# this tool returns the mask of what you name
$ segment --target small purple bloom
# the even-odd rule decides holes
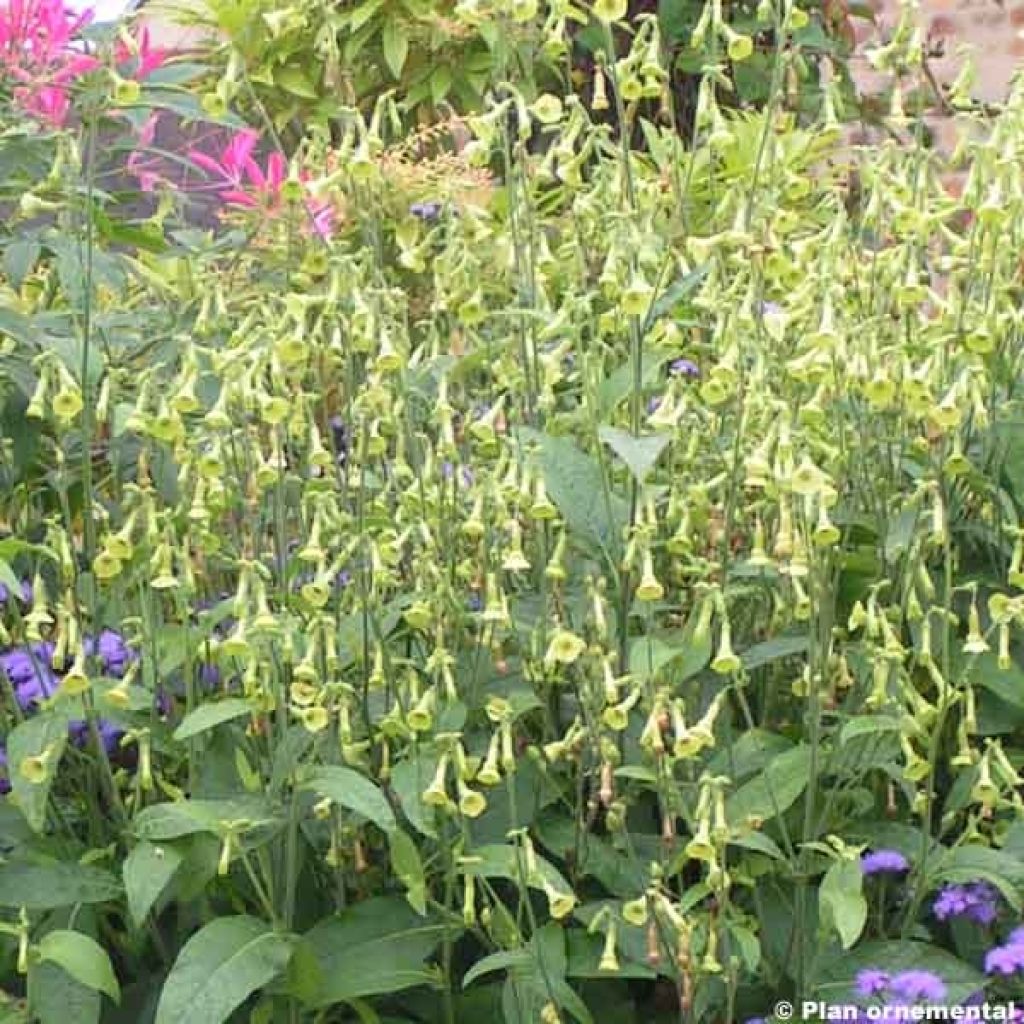
[[[679,376],[696,377],[701,373],[696,363],[691,360],[684,358],[679,358],[672,361],[669,366],[670,373]]]
[[[883,992],[889,985],[890,977],[887,972],[874,968],[868,968],[858,972],[855,982],[855,990],[858,995],[867,998]]]
[[[409,211],[411,215],[421,220],[429,222],[435,220],[439,217],[442,208],[440,202],[436,201],[422,201],[411,204]]]
[[[943,887],[932,907],[935,916],[941,920],[946,920],[952,917],[963,916],[978,923],[987,925],[994,922],[998,913],[998,893],[992,886],[984,882],[962,884],[950,884]]]
[[[899,873],[906,872],[909,868],[909,863],[906,857],[898,851],[889,849],[881,849],[863,855],[861,859],[861,867],[864,875],[872,875],[882,873]]]
[[[20,598],[23,603],[27,604],[32,601],[33,593],[31,582],[27,579],[21,581],[20,588]],[[10,591],[8,587],[0,582],[0,604],[5,604],[10,596]]]
[[[647,401],[646,409],[648,414],[652,414],[660,407],[662,399],[658,396],[653,396]]]
[[[118,677],[122,676],[129,666],[137,657],[136,652],[131,649],[120,634],[110,629],[103,629],[96,643],[96,652],[102,661],[105,671],[114,676]]]
[[[124,733],[121,729],[109,720],[101,718],[97,724],[97,730],[102,744],[108,755],[114,754],[119,747],[120,740]],[[84,720],[73,720],[69,725],[69,735],[72,742],[77,746],[84,747],[89,743],[90,737],[88,723]]]
[[[483,607],[483,601],[481,595],[478,593],[471,593],[468,598],[467,603],[470,611],[475,612],[481,611]]]
[[[11,791],[11,785],[9,780],[7,768],[8,764],[8,759],[5,745],[0,744],[0,795],[5,795]]]
[[[892,977],[890,984],[891,991],[898,996],[910,1000],[922,999],[934,1001],[942,1000],[946,994],[946,987],[941,978],[928,970],[907,970]]]
[[[58,680],[50,665],[53,649],[53,644],[37,644],[30,650],[26,648],[17,648],[0,655],[0,665],[14,689],[19,706],[25,711],[33,710],[43,699],[52,696],[58,685]]]
[[[1024,945],[1009,943],[1005,945],[993,947],[986,954],[984,963],[985,971],[989,975],[998,974],[1008,977],[1024,969]]]
[[[782,307],[779,304],[769,300],[762,302],[761,306],[762,314],[767,315],[775,315],[783,313]]]

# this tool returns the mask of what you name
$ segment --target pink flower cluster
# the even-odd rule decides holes
[[[219,196],[225,203],[242,208],[259,209],[265,214],[273,216],[285,209],[283,188],[286,178],[286,163],[282,154],[276,151],[268,156],[265,167],[261,167],[253,155],[260,138],[254,129],[242,129],[230,139],[218,159],[198,150],[192,150],[189,155],[192,161],[217,180],[216,188]],[[334,211],[329,201],[314,197],[307,188],[302,198],[314,232],[322,238],[329,237],[334,230]],[[309,179],[308,174],[302,173],[299,180],[306,186]]]
[[[12,96],[21,109],[51,127],[58,128],[65,124],[70,106],[70,86],[77,77],[96,68],[99,62],[95,57],[83,52],[79,34],[93,18],[90,8],[78,15],[69,9],[63,0],[0,0],[0,79],[13,83]],[[131,76],[140,80],[163,63],[165,53],[151,47],[148,34],[144,29],[133,48],[120,41],[115,53],[118,64],[133,64]]]

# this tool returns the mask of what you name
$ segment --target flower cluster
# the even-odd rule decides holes
[[[957,917],[963,917],[983,925],[993,924],[998,914],[999,902],[998,892],[989,884],[982,881],[964,884],[952,884],[944,886],[933,903],[932,909],[936,917],[941,920]]]
[[[1010,976],[1019,972],[1024,974],[1024,927],[1019,927],[1010,933],[1005,943],[995,946],[987,952],[985,959],[985,970],[987,974],[994,975]]]
[[[900,874],[909,870],[909,863],[906,857],[897,850],[881,849],[864,854],[861,859],[862,872],[866,875],[885,874],[889,873]]]

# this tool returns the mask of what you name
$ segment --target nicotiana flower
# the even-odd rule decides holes
[[[901,873],[909,870],[909,863],[906,857],[898,851],[890,849],[880,849],[863,855],[861,859],[861,867],[864,874],[869,875],[888,873]]]
[[[995,921],[998,913],[998,892],[986,882],[945,885],[935,900],[932,907],[935,916],[941,920],[962,916],[981,924],[990,924]]]

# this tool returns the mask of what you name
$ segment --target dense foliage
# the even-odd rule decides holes
[[[246,64],[288,38],[289,13],[270,4],[230,67],[162,54],[143,33],[91,27],[54,0],[5,0],[0,9],[0,195],[9,212],[1,232],[0,677],[8,793],[0,801],[0,1021],[115,1023],[729,1022],[772,1015],[777,1000],[815,999],[871,1009],[1012,999],[1024,978],[1024,711],[1021,350],[1024,92],[1018,82],[999,111],[974,109],[965,73],[946,97],[962,121],[962,149],[946,162],[902,101],[918,84],[922,55],[913,9],[871,60],[894,75],[887,141],[857,152],[843,146],[841,80],[822,91],[812,118],[793,95],[822,13],[764,0],[755,12],[772,46],[762,109],[735,111],[732,70],[753,58],[755,42],[712,2],[695,19],[689,50],[705,52],[689,135],[655,112],[674,84],[659,18],[625,18],[625,0],[572,9],[593,42],[587,75],[523,82],[512,61],[485,65],[478,112],[406,133],[406,106],[388,92],[331,110],[288,146]],[[220,133],[186,153],[153,145],[161,118],[188,117]],[[554,18],[570,56],[567,6],[510,4],[504,16]],[[197,201],[220,211],[214,231],[190,222]],[[385,33],[395,76],[407,65]],[[430,50],[409,39],[410,69]]]

